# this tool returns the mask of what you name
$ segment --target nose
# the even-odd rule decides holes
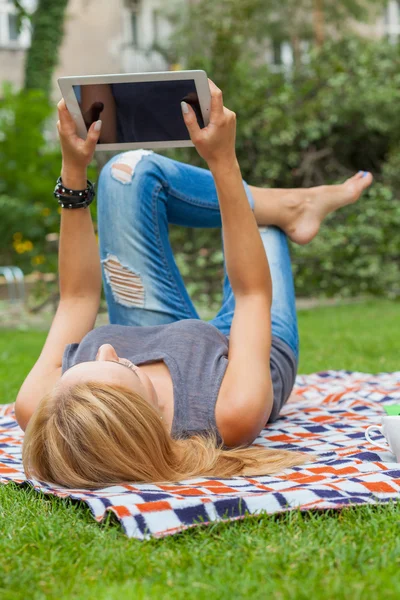
[[[96,358],[97,361],[114,360],[118,361],[118,356],[114,348],[111,344],[103,344],[99,349]]]

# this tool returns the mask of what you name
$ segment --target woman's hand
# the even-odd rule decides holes
[[[62,173],[62,179],[65,186],[74,189],[84,189],[86,186],[86,171],[93,158],[97,143],[100,136],[102,122],[98,121],[92,124],[88,132],[87,139],[84,140],[78,136],[76,124],[69,112],[63,99],[57,105],[59,119],[57,123],[57,127],[59,134],[62,151],[63,162]]]
[[[225,107],[224,108],[222,92],[210,79],[209,81],[211,96],[211,112],[209,125],[205,128],[201,129],[198,124],[195,112],[191,106],[183,101],[182,108],[184,120],[190,134],[191,139],[201,157],[207,162],[211,171],[219,165],[229,167],[237,162],[235,149],[236,135],[236,114]]]

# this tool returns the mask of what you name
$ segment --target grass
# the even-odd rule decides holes
[[[57,598],[109,600],[132,599],[210,599],[241,598],[281,600],[331,600],[395,599],[400,597],[400,503],[386,506],[349,508],[340,512],[306,513],[292,512],[285,515],[246,518],[242,521],[191,530],[170,538],[140,542],[126,538],[111,515],[103,525],[96,524],[84,504],[43,496],[29,489],[11,484],[0,488],[0,597],[4,600]],[[302,347],[300,371],[304,373],[327,369],[348,369],[372,372],[399,370],[397,324],[400,318],[400,304],[374,300],[365,304],[318,309],[299,313]],[[20,384],[37,356],[45,337],[43,332],[0,331],[0,397],[5,403],[13,400]]]

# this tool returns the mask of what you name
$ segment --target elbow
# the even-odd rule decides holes
[[[21,429],[25,431],[30,419],[32,415],[32,411],[23,403],[17,399],[15,405],[15,417],[18,424]]]
[[[253,443],[265,426],[271,413],[272,406],[266,409],[265,407],[260,410],[252,411],[247,406],[242,409],[232,409],[231,414],[225,419],[219,428],[225,446],[232,448],[243,446],[247,446]]]
[[[232,423],[229,428],[222,437],[224,444],[227,448],[236,448],[251,445],[263,429],[263,425],[258,424],[249,424],[241,423],[240,425],[236,423]]]

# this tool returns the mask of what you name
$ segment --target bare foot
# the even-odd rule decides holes
[[[296,243],[302,245],[309,243],[317,234],[321,224],[327,215],[342,207],[356,202],[364,191],[372,184],[373,176],[367,172],[360,172],[341,185],[323,186],[289,192],[292,194],[300,192],[300,202],[298,197],[296,203],[296,207],[291,209],[291,218],[283,227],[286,233],[291,240]],[[290,198],[288,195],[287,201],[290,205]]]

